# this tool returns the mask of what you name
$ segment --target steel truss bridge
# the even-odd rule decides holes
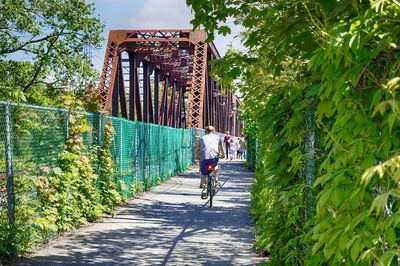
[[[213,125],[219,133],[229,130],[237,136],[241,133],[242,125],[238,118],[239,98],[230,90],[220,88],[210,74],[212,67],[209,60],[221,58],[214,44],[206,42],[207,32],[199,30],[110,30],[102,71],[99,89],[104,109],[114,116],[121,116],[130,120],[140,121],[178,128],[203,128],[208,125]]]

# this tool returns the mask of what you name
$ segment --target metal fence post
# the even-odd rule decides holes
[[[96,136],[97,140],[96,139],[97,151],[97,158],[99,158],[102,147],[101,148],[102,144],[102,120],[103,116],[99,113],[93,114],[97,121],[97,132]],[[97,162],[97,166],[96,168],[97,174],[101,179],[100,175],[100,171],[101,171],[99,162]]]
[[[151,161],[152,157],[152,144],[151,140],[152,126],[151,124],[148,124],[148,131],[147,136],[148,140],[147,144],[148,148],[148,166],[149,164],[148,171],[148,178],[150,181],[152,187],[154,184],[154,180],[152,177],[152,165]]]
[[[121,124],[125,121],[121,120],[119,121],[120,123],[120,142],[119,146],[120,150],[119,152],[120,158],[120,180],[124,179],[123,178],[123,169],[122,171],[123,163],[123,138],[122,140],[123,136],[123,124]]]
[[[312,187],[315,180],[316,174],[315,149],[315,144],[314,117],[314,109],[312,106],[307,108],[306,113],[306,120],[305,124],[306,130],[305,145],[304,143],[305,149],[305,169],[304,174],[306,186],[306,203],[307,203],[305,212],[306,220],[313,214],[313,198]]]
[[[7,182],[6,186],[7,194],[7,205],[8,223],[10,228],[8,237],[10,246],[11,256],[14,257],[16,256],[15,240],[16,234],[15,229],[16,231],[15,224],[15,202],[14,185],[14,181],[12,159],[11,134],[11,125],[10,104],[7,103],[5,106],[5,141],[6,163],[6,168]]]
[[[196,154],[196,144],[197,146],[196,139],[196,130],[192,128],[191,131],[192,129],[191,145],[192,151],[191,149],[192,157],[191,164],[194,165],[195,163],[196,157],[195,152]]]
[[[100,146],[102,145],[102,137],[103,121],[103,117],[100,113],[96,113],[95,116],[97,119],[97,145]]]
[[[65,114],[64,118],[65,126],[64,130],[65,130],[64,134],[65,136],[66,141],[69,137],[69,124],[70,110],[68,109]]]
[[[148,137],[149,125],[148,123],[144,123],[144,152],[143,156],[144,160],[143,168],[144,172],[143,171],[144,176],[143,176],[145,184],[145,187],[144,185],[146,192],[149,188],[149,167],[150,169],[149,160],[149,147]]]
[[[305,184],[304,197],[304,203],[305,207],[304,212],[304,219],[305,223],[311,218],[315,215],[315,193],[313,187],[316,178],[317,172],[317,161],[316,146],[317,142],[316,135],[316,128],[315,115],[316,105],[314,100],[305,108],[304,126],[305,130],[304,149],[304,180]],[[303,247],[303,254],[305,254],[309,248],[309,244],[305,244]]]
[[[141,159],[141,164],[142,170],[141,168],[142,176],[142,180],[144,185],[144,189],[147,190],[146,173],[146,142],[145,129],[145,125],[143,121],[141,124],[140,130],[140,141]]]

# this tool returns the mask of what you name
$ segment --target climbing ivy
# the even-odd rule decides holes
[[[117,204],[121,203],[122,199],[115,186],[115,182],[113,182],[114,172],[114,165],[113,158],[111,152],[112,145],[112,141],[115,132],[111,122],[110,121],[105,124],[105,132],[104,141],[99,153],[99,158],[98,158],[100,169],[100,182],[99,180],[101,202],[104,207],[106,212],[114,216],[114,211],[117,205]]]
[[[85,152],[82,138],[82,134],[91,128],[86,125],[83,117],[77,114],[72,113],[69,118],[69,137],[66,142],[64,151],[61,154],[59,160],[59,167],[55,169],[49,181],[54,189],[52,192],[52,204],[48,207],[57,209],[57,226],[60,231],[66,231],[80,224],[84,224],[88,222],[93,222],[101,216],[102,211],[102,207],[100,203],[100,196],[96,186],[97,178],[92,168],[91,162]]]
[[[400,72],[400,3],[392,0],[360,1],[318,1],[186,0],[195,12],[194,26],[202,25],[208,30],[223,33],[230,32],[225,22],[229,19],[242,26],[246,32],[242,35],[247,53],[230,50],[224,58],[213,63],[214,74],[221,84],[231,85],[233,80],[240,79],[241,83],[237,86],[243,95],[242,116],[251,127],[247,132],[260,143],[256,172],[256,180],[252,192],[252,213],[256,219],[257,247],[270,254],[270,263],[274,265],[290,264],[309,265],[335,264],[360,265],[389,265],[396,262],[399,255],[399,192],[398,182],[400,178],[399,104]],[[307,165],[306,158],[313,158],[316,171],[311,188]],[[314,149],[310,154],[305,148],[311,135]],[[311,127],[306,123],[311,118]],[[314,109],[310,116],[306,113]]]

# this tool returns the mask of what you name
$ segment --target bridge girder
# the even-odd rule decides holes
[[[213,43],[206,43],[207,33],[202,30],[110,30],[99,87],[104,109],[109,113],[115,116],[121,116],[128,119],[174,127],[191,128],[203,128],[208,125],[214,125],[218,131],[223,132],[229,130],[238,136],[240,130],[237,115],[231,110],[238,108],[239,102],[236,96],[227,90],[223,92],[210,75],[211,67],[210,60],[221,58]]]

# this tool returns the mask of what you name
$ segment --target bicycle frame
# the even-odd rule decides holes
[[[210,207],[212,207],[213,199],[214,196],[216,192],[216,178],[214,170],[215,170],[215,165],[210,164],[206,167],[208,168],[207,181],[207,198],[208,196],[210,197],[209,202],[210,203]]]

